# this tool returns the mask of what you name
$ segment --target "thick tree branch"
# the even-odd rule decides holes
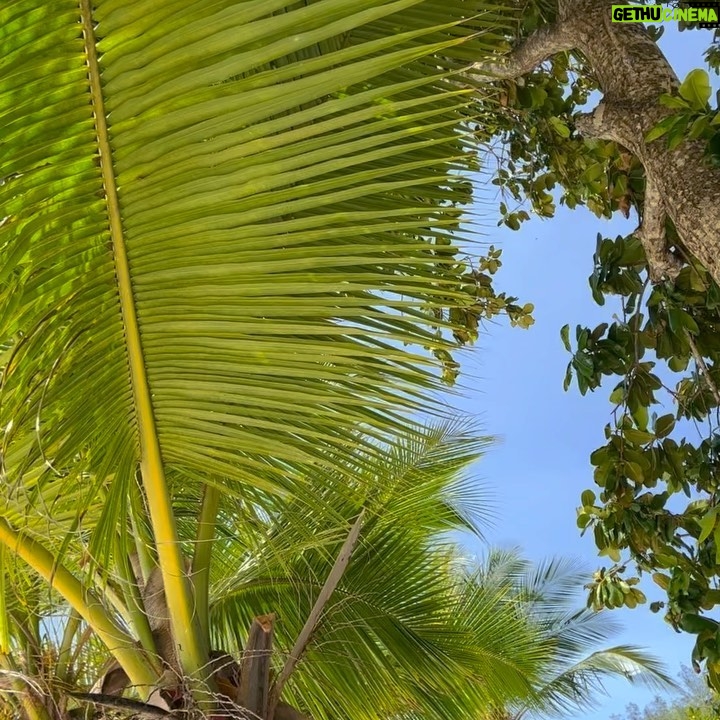
[[[580,134],[587,137],[614,141],[622,144],[630,149],[634,147],[635,138],[622,133],[621,126],[617,116],[619,109],[601,101],[591,113],[580,113],[574,116],[575,127]]]
[[[470,72],[478,82],[490,82],[506,79],[513,79],[529,73],[539,65],[557,53],[570,50],[575,47],[575,40],[567,22],[560,22],[554,25],[541,28],[528,37],[525,41],[510,53],[502,58],[502,63],[479,62],[473,65]]]
[[[646,206],[638,236],[645,247],[652,279],[677,277],[680,262],[667,251],[664,230],[666,216],[672,220],[684,250],[702,263],[716,281],[720,281],[720,170],[707,162],[705,142],[687,140],[669,149],[665,137],[648,143],[645,139],[650,130],[673,112],[658,101],[664,93],[676,94],[680,85],[677,76],[651,36],[641,24],[613,23],[611,17],[612,0],[558,0],[558,22],[533,34],[500,62],[478,62],[468,72],[475,83],[517,78],[529,72],[558,52],[572,50],[581,52],[604,96],[594,112],[575,116],[575,126],[582,135],[616,142],[634,154],[643,165],[648,183]]]

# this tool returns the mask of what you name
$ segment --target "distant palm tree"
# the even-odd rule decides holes
[[[553,559],[534,565],[524,558],[519,551],[493,550],[479,566],[466,571],[465,580],[470,594],[489,592],[504,595],[504,602],[518,603],[524,613],[539,628],[542,638],[551,648],[536,675],[533,694],[518,704],[512,704],[499,710],[498,717],[516,720],[528,717],[554,717],[580,712],[594,707],[598,694],[604,692],[604,682],[615,676],[662,690],[676,686],[658,661],[638,648],[631,646],[602,646],[619,631],[619,626],[604,612],[595,612],[585,608],[578,610],[574,605],[578,592],[587,579],[587,574],[577,562],[567,559]]]

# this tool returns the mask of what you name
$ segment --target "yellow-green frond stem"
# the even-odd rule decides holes
[[[5,547],[0,544],[0,654],[4,654],[10,652],[10,639],[9,620],[6,599],[6,590],[5,557]]]
[[[32,692],[27,682],[16,675],[8,678],[7,683],[8,687],[6,691],[6,696],[11,695],[10,700],[16,707],[21,706],[28,720],[52,720],[47,710],[37,695]],[[13,671],[12,664],[4,653],[0,653],[0,669]]]
[[[0,543],[24,561],[34,570],[76,610],[90,626],[127,673],[132,683],[139,688],[152,686],[157,679],[157,675],[150,662],[143,652],[136,646],[134,639],[119,626],[107,612],[97,597],[85,588],[79,580],[64,566],[56,564],[55,559],[49,551],[38,542],[17,532],[4,518],[0,518]]]
[[[134,493],[131,499],[129,513],[134,545],[137,556],[139,567],[139,572],[143,578],[137,578],[146,582],[156,563],[152,556],[150,539],[146,537],[147,533],[143,532],[144,528],[141,524],[141,518],[145,517],[138,493]]]
[[[118,574],[122,583],[124,601],[129,621],[142,646],[151,658],[158,657],[148,617],[145,611],[141,595],[139,581],[135,576],[127,553],[122,546],[120,539],[116,535],[116,550],[115,555]]]
[[[198,525],[191,573],[194,591],[196,611],[200,622],[205,643],[209,648],[209,597],[210,565],[212,557],[212,550],[221,495],[219,488],[208,483],[204,488],[202,504]]]
[[[93,24],[92,9],[89,0],[81,0],[82,21],[102,174],[107,206],[121,309],[123,318],[140,444],[142,479],[147,498],[174,636],[183,669],[190,675],[200,677],[207,660],[207,649],[202,646],[189,583],[181,550],[157,434],[141,341],[112,161]]]
[[[55,674],[60,681],[66,681],[72,658],[73,641],[82,625],[82,619],[78,611],[73,609],[69,613],[58,650],[58,659]],[[0,546],[0,550],[4,550],[4,546]]]
[[[29,720],[51,720],[47,710],[35,697],[32,697],[25,691],[22,696],[22,702],[23,708],[28,717]],[[14,680],[13,685],[17,684],[21,686],[23,685]]]

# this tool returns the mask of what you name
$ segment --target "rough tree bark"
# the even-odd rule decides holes
[[[558,0],[558,21],[530,36],[498,64],[482,62],[474,65],[474,73],[487,80],[514,79],[526,74],[557,53],[570,50],[580,51],[589,62],[604,97],[594,112],[577,116],[576,127],[585,136],[615,141],[636,155],[644,167],[647,181],[641,225],[636,232],[644,247],[652,281],[676,277],[680,264],[667,245],[665,230],[666,216],[672,220],[685,250],[699,260],[720,284],[720,170],[706,162],[703,141],[686,141],[674,150],[669,150],[664,137],[647,144],[644,137],[657,123],[672,112],[659,103],[659,95],[676,92],[679,80],[663,54],[641,24],[611,23],[611,0]]]

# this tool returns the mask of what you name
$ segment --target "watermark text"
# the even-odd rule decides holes
[[[649,23],[676,22],[697,23],[700,27],[709,28],[720,27],[720,2],[700,0],[692,3],[693,7],[678,8],[661,5],[612,5],[612,22],[645,22]]]

